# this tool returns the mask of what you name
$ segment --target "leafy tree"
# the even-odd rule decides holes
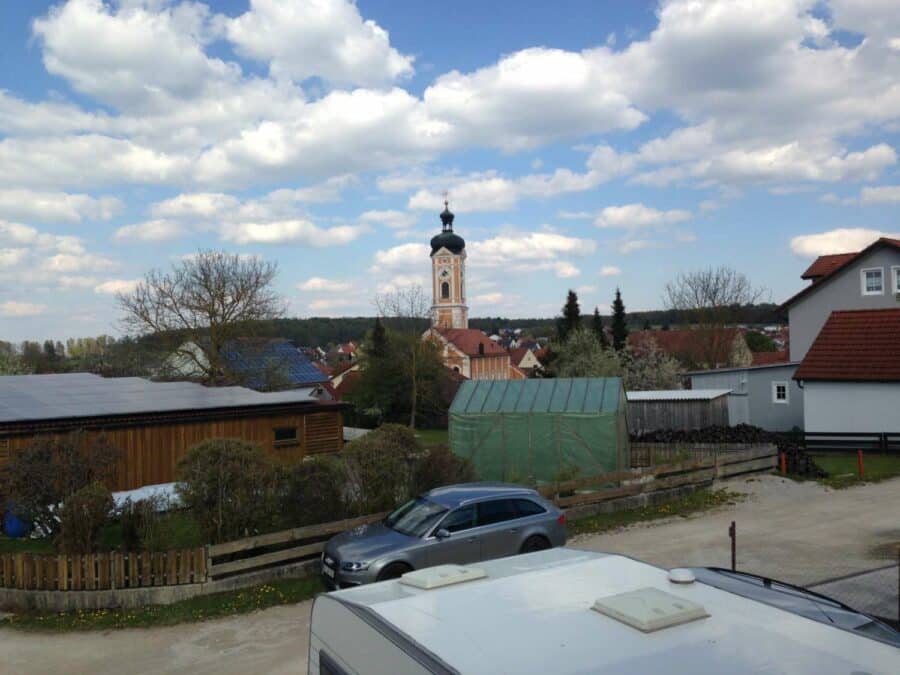
[[[348,515],[345,499],[345,488],[347,481],[347,472],[343,463],[333,456],[314,456],[287,469],[285,476],[284,500],[280,511],[284,518],[286,527],[295,527],[338,520]]]
[[[745,338],[747,345],[751,352],[772,352],[777,351],[777,346],[771,337],[757,331],[747,331]]]
[[[0,341],[0,376],[5,375],[29,374],[31,371],[19,356],[13,344],[5,341]]]
[[[253,322],[280,317],[284,311],[283,303],[272,288],[278,265],[256,258],[214,251],[199,251],[196,255],[176,263],[169,272],[150,271],[130,294],[118,294],[118,301],[123,313],[125,327],[135,334],[164,334],[179,339],[174,353],[195,368],[209,384],[215,385],[224,381],[226,368],[221,352],[231,340],[246,335]],[[180,348],[187,341],[203,347],[203,355],[190,348]]]
[[[271,529],[278,521],[279,472],[258,445],[235,439],[212,439],[193,446],[177,464],[178,480],[175,488],[182,504],[193,513],[209,543],[218,543],[244,537]]]
[[[369,337],[369,346],[372,356],[380,358],[386,356],[388,350],[387,341],[387,335],[383,324],[380,317],[376,317],[373,328]]]
[[[621,298],[621,292],[617,287],[612,307],[613,311],[612,326],[613,346],[616,351],[620,351],[624,349],[627,343],[628,330],[625,310],[625,306]]]
[[[59,531],[59,506],[85,486],[97,482],[107,483],[111,480],[121,455],[120,451],[111,445],[103,435],[91,436],[83,432],[74,432],[66,436],[39,438],[23,450],[15,454],[8,466],[8,492],[16,514],[31,522],[48,535],[56,535]]]
[[[682,389],[681,367],[678,361],[660,349],[652,339],[642,342],[640,352],[627,347],[621,354],[624,370],[624,384],[627,391]]]
[[[410,497],[410,457],[422,451],[412,429],[401,425],[387,424],[349,443],[342,452],[347,479],[348,509],[353,516],[390,510]]]
[[[566,301],[562,309],[562,315],[557,321],[557,336],[560,341],[565,341],[569,334],[573,331],[581,327],[581,321],[580,308],[577,295],[574,290],[569,289],[567,296]]]
[[[553,363],[554,374],[559,377],[604,377],[621,376],[623,371],[622,362],[617,352],[602,346],[593,331],[579,328],[571,332],[564,342],[555,344],[553,348],[556,358]]]
[[[593,313],[591,328],[601,345],[601,346],[605,348],[609,346],[609,342],[604,327],[602,318],[599,312],[599,308],[595,307],[594,314]]]
[[[413,467],[412,476],[412,494],[420,494],[440,486],[478,481],[478,477],[470,460],[456,455],[446,446],[435,446],[430,449],[425,456],[419,458]]]

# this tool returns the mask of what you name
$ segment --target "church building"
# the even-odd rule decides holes
[[[465,279],[465,267],[466,255],[464,239],[453,231],[454,215],[445,201],[445,210],[441,213],[442,231],[431,239],[432,287],[433,300],[432,309],[432,325],[422,338],[435,340],[441,345],[444,362],[449,369],[469,379],[524,379],[525,373],[512,365],[509,352],[489,338],[484,332],[468,327],[468,308],[466,304]]]

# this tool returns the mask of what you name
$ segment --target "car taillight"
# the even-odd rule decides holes
[[[558,523],[563,526],[567,525],[566,524],[566,515],[563,511],[558,518]]]

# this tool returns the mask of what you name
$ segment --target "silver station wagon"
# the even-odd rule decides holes
[[[341,533],[327,542],[322,555],[322,577],[329,588],[345,588],[398,577],[411,570],[447,563],[463,564],[562,546],[566,540],[565,514],[533,490],[515,485],[492,483],[470,483],[437,488],[404,504],[381,522],[363,526]]]

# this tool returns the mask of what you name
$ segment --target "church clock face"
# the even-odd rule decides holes
[[[439,275],[441,279],[441,280],[445,280],[449,279],[450,275],[450,271],[446,268],[444,268],[440,271]]]

